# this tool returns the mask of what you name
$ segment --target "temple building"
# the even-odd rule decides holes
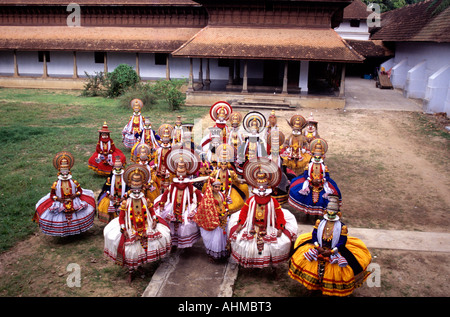
[[[272,106],[291,108],[301,106],[324,107],[344,107],[345,65],[364,62],[365,57],[346,42],[335,30],[343,20],[345,7],[353,0],[269,0],[265,1],[251,0],[153,0],[77,0],[78,9],[61,0],[2,0],[0,8],[0,87],[13,87],[82,89],[86,74],[111,71],[118,65],[124,63],[133,66],[143,80],[182,78],[187,79],[186,104],[211,106],[216,100],[224,100],[236,105],[266,104]]]

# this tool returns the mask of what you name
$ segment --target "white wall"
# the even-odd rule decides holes
[[[369,38],[368,26],[366,20],[360,20],[360,24],[359,27],[351,27],[350,24],[350,20],[344,20],[338,27],[334,29],[341,37],[345,39],[364,40],[368,40]]]
[[[450,96],[450,62],[448,65],[443,67],[429,77],[426,87],[426,91],[424,101],[425,110],[428,112],[446,112],[449,116],[450,112],[449,104]]]

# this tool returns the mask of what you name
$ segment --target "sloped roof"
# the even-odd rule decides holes
[[[367,9],[367,5],[362,2],[361,0],[354,0],[351,4],[344,8],[344,12],[343,17],[345,19],[366,19],[370,13]]]
[[[176,57],[205,58],[259,59],[296,60],[350,62],[362,62],[365,58],[353,50],[332,28],[299,28],[233,27],[208,26],[204,28],[178,49],[171,54]]]
[[[432,42],[450,42],[450,6],[437,14],[433,14],[434,10],[442,1],[427,0],[419,3],[406,6],[402,8],[386,12],[381,15],[381,29],[375,30],[370,39],[388,41],[418,41],[423,42],[427,41]]]
[[[384,45],[383,41],[379,40],[355,40],[347,39],[346,42],[361,55],[367,58],[370,57],[384,57],[393,56],[394,52]]]
[[[97,51],[150,52],[163,52],[167,53],[171,52],[179,47],[197,33],[202,28],[164,27],[125,27],[78,27],[56,26],[2,26],[0,34],[0,49],[37,50],[56,50]]]

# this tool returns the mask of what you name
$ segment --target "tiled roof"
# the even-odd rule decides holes
[[[367,9],[367,5],[365,4],[360,0],[354,0],[351,4],[344,8],[344,16],[343,14],[344,19],[366,19],[370,13]]]
[[[0,34],[0,49],[41,50],[50,50],[103,51],[146,52],[164,52],[168,53],[178,48],[202,28],[163,27],[147,28],[142,27],[138,28],[130,27],[125,28],[119,27],[79,27],[57,26],[2,26]]]
[[[379,40],[354,40],[346,39],[347,43],[354,49],[363,56],[367,58],[370,57],[384,57],[393,56],[395,53],[384,45],[383,41]]]
[[[427,0],[398,9],[387,12],[381,15],[381,28],[373,33],[371,39],[387,41],[419,41],[442,42],[450,42],[450,6],[439,13],[433,14],[434,10],[442,0],[435,1],[433,0]]]
[[[207,26],[173,53],[172,56],[199,58],[226,58],[259,59],[298,60],[323,61],[350,62],[361,62],[365,59],[354,50],[331,28],[273,28],[219,27]]]

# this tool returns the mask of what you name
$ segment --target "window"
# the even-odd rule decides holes
[[[359,27],[360,25],[360,20],[355,19],[351,19],[353,20],[350,20],[350,26],[353,27]]]
[[[46,62],[50,62],[50,52],[48,51],[38,51],[38,61],[40,62],[44,62],[44,53],[46,57]]]
[[[168,55],[169,54],[159,53],[155,53],[155,65],[166,65],[166,59]]]
[[[95,52],[94,55],[95,63],[98,64],[103,64],[104,62],[105,52]]]

